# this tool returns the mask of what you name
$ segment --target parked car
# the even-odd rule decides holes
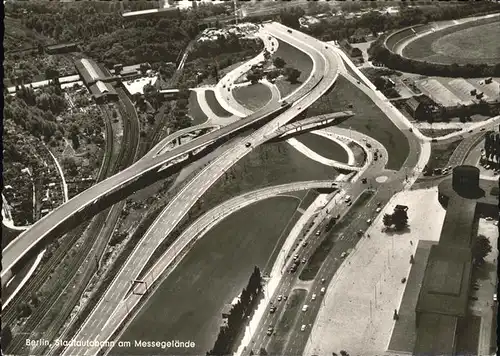
[[[305,331],[306,325],[302,324],[304,325],[302,325],[300,330],[303,331]]]
[[[308,305],[307,304],[303,306],[302,311],[305,312],[308,310]]]
[[[267,335],[272,335],[272,334],[274,330],[275,329],[271,326],[270,326],[267,331]]]
[[[321,294],[324,295],[326,290],[325,286],[324,288],[323,286],[320,291]]]
[[[379,206],[378,208],[376,208],[375,212],[378,213],[382,210],[381,209]]]
[[[270,314],[272,314],[276,311],[276,307],[274,306],[272,306],[269,311],[270,311]]]
[[[313,294],[311,298],[312,301],[316,300],[316,294]]]
[[[325,279],[323,277],[321,280],[322,285],[325,281]]]
[[[278,301],[278,302],[282,300],[282,295],[279,295],[277,299]]]
[[[343,259],[347,257],[347,253],[346,252],[342,252],[341,256],[339,256]]]
[[[315,234],[316,236],[320,236],[321,232],[320,230],[317,230]]]
[[[245,147],[247,147],[247,148],[251,146],[251,144],[252,143],[249,142],[245,143]]]

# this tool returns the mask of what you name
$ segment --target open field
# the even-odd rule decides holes
[[[443,144],[434,144],[436,143],[431,144],[431,154],[427,165],[430,169],[439,168],[445,168],[451,156],[460,143],[462,141],[458,140],[451,143]]]
[[[433,62],[447,64],[457,63],[458,64],[478,64],[482,63],[491,64],[497,64],[500,58],[500,43],[497,36],[500,32],[500,22],[498,18],[486,19],[480,21],[451,27],[430,34],[417,39],[406,46],[403,50],[403,56],[429,62]]]
[[[373,197],[374,193],[373,191],[364,191],[358,199],[354,203],[345,216],[335,225],[332,228],[324,238],[320,245],[316,249],[309,259],[306,266],[302,271],[299,277],[301,280],[308,281],[314,279],[324,261],[329,254],[334,244],[338,234],[346,227],[347,227],[360,210],[362,210],[367,202]]]
[[[371,99],[342,76],[339,76],[332,90],[313,104],[307,111],[307,117],[312,117],[318,115],[339,111],[348,110],[348,105],[352,103],[355,116],[344,121],[338,126],[351,129],[367,135],[378,141],[390,152],[387,169],[400,169],[409,153],[409,145],[405,136],[376,105]]]
[[[295,138],[299,141],[315,152],[324,157],[330,159],[343,163],[348,163],[348,155],[346,150],[341,146],[338,143],[316,134],[310,133],[305,133]]]
[[[233,92],[234,98],[243,106],[253,111],[257,111],[263,107],[271,100],[272,96],[271,90],[264,84],[259,83],[247,86],[241,86],[234,89]]]
[[[231,113],[227,112],[221,105],[218,101],[213,90],[206,90],[205,93],[205,98],[212,111],[218,116],[221,117],[227,117],[231,116]]]
[[[294,213],[301,200],[288,197],[278,197],[261,202],[234,214],[212,230],[202,239],[160,287],[143,311],[124,334],[123,340],[139,339],[145,337],[150,340],[178,339],[183,340],[189,339],[195,341],[197,345],[195,350],[175,350],[175,352],[190,354],[203,354],[213,346],[221,319],[220,312],[224,303],[230,302],[241,290],[247,282],[252,267],[257,264],[263,268],[271,266],[276,243],[291,227],[290,221],[296,221],[299,217]],[[305,180],[335,178],[338,174],[335,170],[311,160],[282,141],[257,147],[217,181],[213,187],[205,194],[198,210],[193,211],[193,218],[231,197],[265,186]],[[144,349],[116,349],[117,354],[158,354],[162,350]],[[219,250],[224,245],[224,251]],[[206,251],[216,251],[211,254]],[[150,326],[145,330],[144,325]]]
[[[188,114],[193,120],[193,125],[196,125],[204,123],[208,118],[207,116],[202,110],[199,104],[196,91],[190,91],[190,94],[188,102]]]
[[[162,340],[193,340],[197,346],[193,349],[170,349],[116,348],[112,352],[117,355],[188,354],[203,354],[211,348],[217,336],[222,319],[221,312],[225,303],[230,303],[244,288],[255,264],[263,268],[274,249],[285,227],[299,204],[299,200],[287,197],[276,197],[253,204],[231,215],[210,231],[201,239],[173,272],[162,284],[124,334],[120,340]]]
[[[302,72],[298,79],[298,83],[294,84],[289,83],[285,78],[280,78],[275,82],[281,94],[281,97],[284,98],[299,87],[308,77],[312,71],[313,63],[311,58],[305,53],[283,41],[278,40],[279,44],[277,51],[272,55],[272,59],[279,57],[285,60],[286,64],[285,66],[295,68]]]
[[[409,263],[410,254],[414,254],[420,239],[438,241],[446,212],[437,199],[437,188],[427,190],[409,191],[398,193],[377,217],[367,232],[371,237],[360,241],[356,249],[345,261],[328,286],[324,301],[312,330],[314,338],[310,339],[305,349],[304,355],[330,355],[332,351],[345,350],[352,355],[384,355],[390,339],[394,323],[392,316],[394,309],[399,309],[402,295],[406,287],[401,281],[402,277],[407,277],[412,267]],[[382,218],[385,212],[390,212],[398,204],[408,205],[409,228],[404,232],[392,235],[382,231]]]
[[[455,128],[443,129],[437,129],[423,128],[419,128],[419,131],[424,135],[428,137],[435,138],[445,136],[451,133],[456,132],[461,130]]]

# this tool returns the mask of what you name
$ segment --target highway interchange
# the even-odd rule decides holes
[[[341,235],[337,234],[334,246],[312,281],[300,281],[298,277],[306,264],[302,264],[295,274],[284,272],[272,299],[277,308],[275,313],[266,313],[243,354],[249,355],[251,349],[255,352],[264,347],[269,353],[300,354],[304,348],[321,303],[321,288],[328,285],[342,262],[341,253],[354,248],[359,240],[367,237],[357,233],[368,228],[367,219],[373,219],[378,205],[384,206],[394,193],[409,187],[421,172],[430,155],[430,140],[424,137],[416,130],[411,130],[408,120],[379,92],[374,91],[367,79],[355,68],[356,73],[364,80],[362,84],[346,70],[344,62],[351,65],[341,51],[294,30],[294,34],[283,25],[273,23],[263,25],[263,32],[288,43],[307,53],[313,60],[313,69],[307,81],[285,100],[294,104],[264,126],[247,137],[238,139],[219,156],[209,164],[174,197],[147,231],[76,335],[73,340],[109,340],[134,306],[140,302],[141,296],[129,294],[130,282],[140,274],[151,255],[162,241],[181,221],[190,209],[217,180],[221,175],[255,147],[268,141],[279,128],[286,125],[323,95],[333,84],[340,73],[358,88],[367,94],[408,139],[410,152],[402,168],[397,171],[385,170],[389,152],[378,142],[357,132],[348,132],[356,142],[370,142],[372,149],[367,149],[367,163],[349,184],[339,184],[341,191],[317,215],[313,227],[304,239],[309,242],[307,246],[297,245],[297,253],[307,260],[324,238],[324,219],[327,214],[345,216],[351,207],[341,202],[349,194],[354,202],[368,189],[373,192],[373,196],[350,222]],[[53,228],[101,197],[132,180],[139,175],[162,166],[168,161],[208,144],[221,135],[238,126],[232,124],[167,152],[161,151],[172,139],[164,140],[139,161],[127,169],[87,190],[60,207],[17,238],[4,252],[4,265],[12,267],[26,251],[50,233]],[[331,182],[318,181],[297,183],[251,193],[252,199],[245,195],[229,201],[204,215],[189,227],[166,252],[159,262],[148,271],[143,279],[154,281],[169,267],[195,237],[232,212],[259,199],[289,191],[330,186]],[[276,295],[289,296],[295,288],[307,289],[307,295],[302,304],[309,304],[309,310],[297,314],[290,326],[290,330],[281,344],[273,341],[275,335],[267,336],[267,328],[270,324],[275,328],[279,324],[285,310],[286,301],[276,302]],[[101,347],[67,347],[62,355],[95,355]],[[254,122],[260,117],[280,107],[272,101],[269,105],[253,114],[247,122]],[[373,160],[373,150],[378,150],[383,153],[380,159]],[[380,176],[387,176],[388,180],[381,184],[374,179]],[[176,134],[175,139],[194,129],[190,128]],[[197,129],[214,127],[211,123],[201,124]],[[51,354],[58,354],[59,349],[51,348]],[[314,233],[319,229],[323,231],[319,237]],[[316,301],[311,301],[312,293],[317,295]],[[348,130],[335,128],[341,134]],[[234,75],[227,81],[236,80],[238,76]],[[442,140],[453,140],[453,135]],[[487,125],[497,124],[491,120]],[[471,136],[473,132],[462,135]]]

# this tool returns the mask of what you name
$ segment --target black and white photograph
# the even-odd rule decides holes
[[[500,1],[473,1],[181,0],[4,0],[2,149],[3,155],[1,305],[1,351],[2,355],[59,356],[492,356],[498,353],[498,265],[500,161]]]

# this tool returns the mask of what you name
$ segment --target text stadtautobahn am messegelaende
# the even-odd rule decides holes
[[[84,348],[97,347],[103,348],[124,347],[149,348],[159,348],[163,349],[176,348],[193,348],[197,345],[192,340],[182,341],[178,340],[164,341],[138,340],[130,341],[110,341],[88,340],[65,340],[57,339],[52,341],[45,339],[26,339],[26,346],[33,347],[41,346],[72,347],[80,347]]]

